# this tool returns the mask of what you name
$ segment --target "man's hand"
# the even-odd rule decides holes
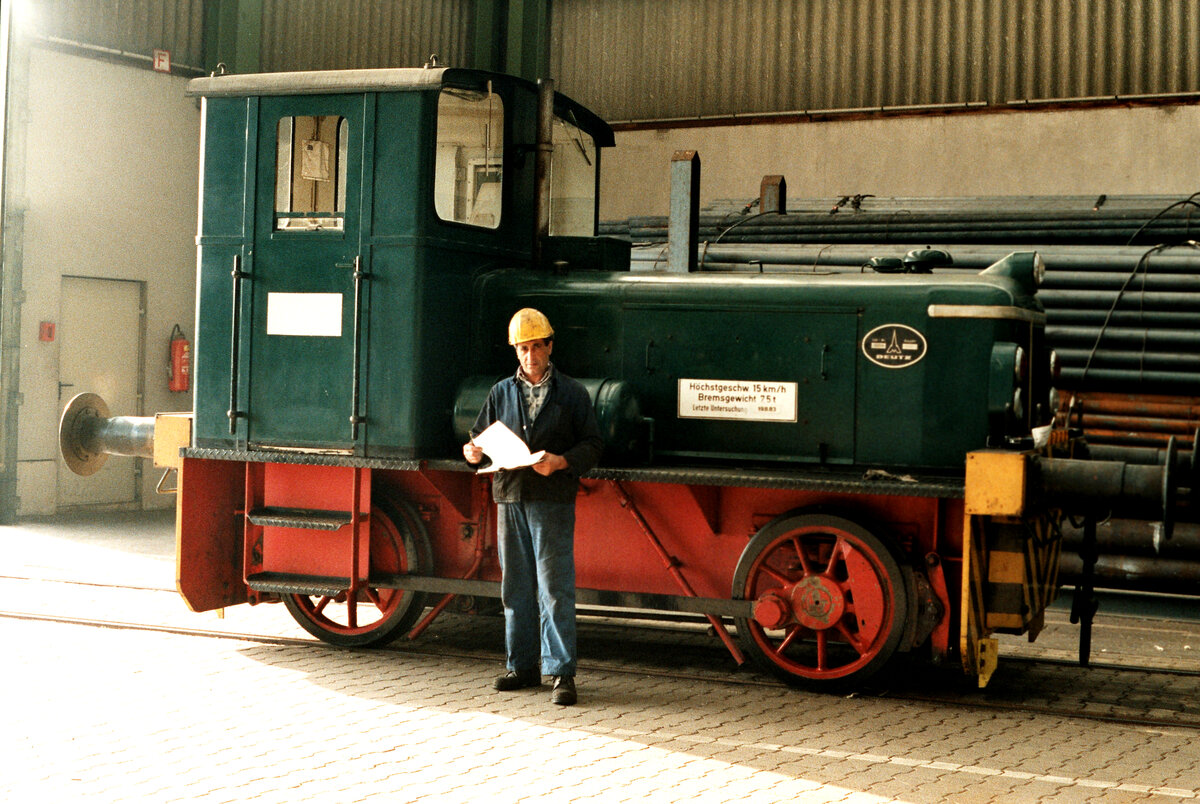
[[[472,464],[477,464],[482,461],[484,454],[482,449],[471,441],[463,445],[463,454],[465,459]]]
[[[532,467],[534,471],[543,476],[548,476],[556,472],[567,468],[568,464],[566,460],[563,456],[557,454],[546,452],[542,459],[535,463]]]

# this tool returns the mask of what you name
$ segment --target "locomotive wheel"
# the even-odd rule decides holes
[[[285,595],[283,601],[289,612],[301,627],[322,641],[341,647],[370,647],[386,644],[413,625],[425,607],[425,594],[408,591],[368,586],[359,590],[354,601],[348,601],[348,591],[335,596]],[[430,572],[432,568],[431,550],[428,538],[417,515],[405,504],[395,512],[381,504],[372,507],[369,551],[371,576]]]
[[[750,655],[765,669],[788,683],[822,690],[853,686],[877,672],[895,652],[903,632],[907,610],[907,592],[898,562],[884,542],[856,523],[836,516],[803,513],[781,517],[762,528],[744,551],[734,574],[733,597],[755,601],[753,617],[736,619],[737,630]]]

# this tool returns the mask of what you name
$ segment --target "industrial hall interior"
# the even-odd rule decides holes
[[[1200,0],[4,0],[0,21],[0,626],[14,650],[5,668],[4,801],[462,801],[1161,802],[1200,800],[1200,607],[1200,31]]]

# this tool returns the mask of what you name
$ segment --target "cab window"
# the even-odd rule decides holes
[[[297,116],[280,118],[277,127],[277,150],[275,204],[275,230],[301,231],[342,230],[344,226],[348,137],[348,121],[341,116]]]
[[[434,201],[437,214],[442,220],[493,229],[500,226],[503,178],[502,168],[504,125],[504,107],[501,98],[491,91],[484,92],[447,88],[442,90],[439,97],[434,186]]]
[[[597,171],[596,169],[597,151],[593,138],[572,122],[556,117],[553,122],[551,176],[550,235],[594,236]]]

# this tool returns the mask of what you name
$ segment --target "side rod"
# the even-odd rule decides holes
[[[678,560],[668,553],[643,516],[632,499],[617,480],[608,481],[616,493],[621,506],[630,512],[657,552],[665,567],[685,594],[690,597],[697,597],[695,592],[680,570]],[[725,645],[739,666],[745,663],[745,656],[728,632],[719,618],[712,614],[705,614],[707,618],[714,628],[717,635]]]

